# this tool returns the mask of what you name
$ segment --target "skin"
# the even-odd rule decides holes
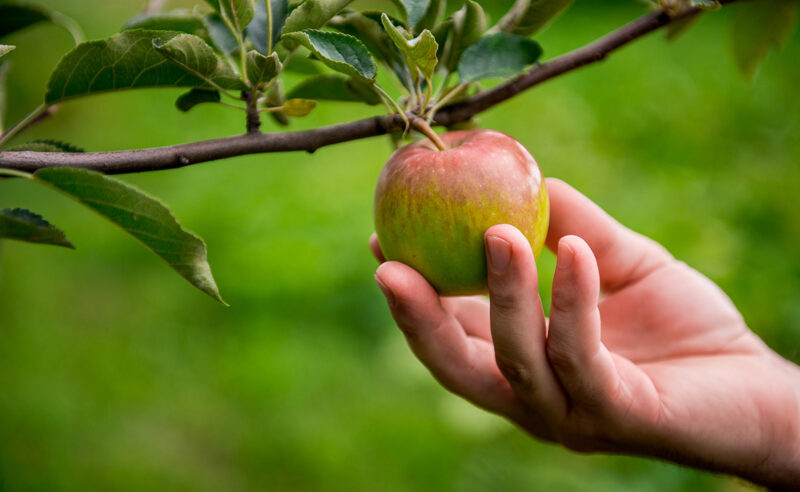
[[[552,219],[546,245],[558,255],[552,286],[552,304],[549,320],[543,315],[535,261],[525,237],[511,225],[495,225],[485,231],[490,299],[478,297],[440,298],[422,276],[403,263],[384,262],[375,277],[386,296],[393,316],[412,349],[442,385],[479,406],[502,415],[538,439],[556,442],[579,452],[607,452],[651,456],[709,470],[734,474],[774,489],[790,490],[800,483],[800,369],[771,351],[748,327],[727,296],[707,278],[670,255],[662,246],[620,225],[587,198],[561,181],[548,179]],[[372,250],[382,259],[379,245],[373,237]]]
[[[483,234],[488,227],[497,223],[512,223],[527,237],[536,255],[543,248],[548,222],[548,199],[541,171],[531,154],[518,142],[508,135],[492,130],[448,132],[440,136],[448,150],[439,151],[426,139],[400,149],[392,155],[379,176],[375,194],[375,226],[386,256],[411,266],[424,275],[441,295],[457,295],[486,293],[488,289]]]

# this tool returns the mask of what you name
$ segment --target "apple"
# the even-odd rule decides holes
[[[484,233],[492,225],[504,223],[514,225],[527,237],[536,256],[542,251],[549,222],[549,202],[541,170],[529,151],[515,139],[501,132],[489,130],[450,131],[439,136],[446,150],[439,150],[428,138],[398,149],[385,164],[378,179],[374,200],[375,227],[385,259],[405,263],[421,273],[442,296],[482,294],[488,291],[484,241]]]

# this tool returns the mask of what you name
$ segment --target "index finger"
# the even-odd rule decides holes
[[[589,245],[597,260],[602,289],[606,291],[614,291],[639,280],[661,266],[671,261],[672,257],[666,249],[656,242],[623,226],[588,198],[566,183],[558,179],[548,178],[546,184],[550,200],[550,226],[546,242],[551,251],[556,251],[560,239],[565,236],[574,235],[581,237]]]

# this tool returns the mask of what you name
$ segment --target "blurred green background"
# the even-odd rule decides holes
[[[439,387],[408,351],[371,276],[376,266],[368,251],[373,183],[391,151],[386,137],[326,147],[315,153],[253,155],[170,171],[122,177],[168,203],[184,225],[206,238],[211,266],[230,308],[224,308],[185,283],[154,256],[94,214],[44,188],[14,180],[0,182],[0,207],[29,207],[65,229],[77,251],[5,241],[0,252],[0,490],[548,490],[738,490],[748,487],[738,481],[637,458],[578,455],[530,440],[503,420],[475,409]],[[627,225],[664,243],[673,254],[712,278],[732,297],[754,331],[784,356],[800,361],[800,166],[800,40],[796,33],[782,50],[772,53],[752,84],[739,77],[731,58],[729,23],[734,6],[709,15],[673,44],[657,33],[620,50],[606,61],[555,79],[480,116],[483,126],[511,133],[531,150],[546,174],[567,180]],[[165,145],[240,133],[245,120],[231,109],[205,106],[182,115],[172,107],[178,90],[147,90],[103,95],[65,103],[57,114],[17,139],[57,138],[94,151]],[[40,103],[47,75],[72,44],[66,32],[41,24],[6,40],[19,48],[10,55],[10,122]],[[634,1],[578,2],[539,37],[548,58],[573,49],[646,12],[644,6]],[[47,0],[48,4],[77,19],[92,39],[109,36],[141,9],[143,1]],[[308,128],[375,114],[373,108],[325,102],[294,128]],[[541,257],[542,279],[552,274],[554,260],[548,252]],[[263,131],[280,130],[266,118]],[[491,3],[495,13],[511,1]]]

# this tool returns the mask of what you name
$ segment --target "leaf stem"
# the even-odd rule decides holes
[[[470,83],[468,82],[466,83],[462,83],[457,86],[438,101],[427,113],[426,120],[430,123],[435,116],[436,112],[447,104],[451,101],[456,97],[461,94],[469,87]]]
[[[50,18],[53,23],[62,27],[68,31],[73,38],[76,45],[84,42],[86,38],[79,24],[74,19],[58,12],[54,11],[50,13]]]
[[[267,17],[267,36],[266,51],[265,56],[269,56],[272,52],[273,30],[273,17],[270,0],[265,0],[265,5]]]
[[[395,111],[396,113],[400,115],[404,122],[406,131],[410,127],[410,122],[408,118],[402,108],[400,108],[396,101],[387,93],[376,83],[372,85],[378,92],[381,96],[382,95]]]
[[[42,103],[22,119],[11,127],[4,133],[0,137],[0,147],[1,147],[16,135],[26,128],[28,124],[34,120],[47,110],[48,106],[44,103]]]

